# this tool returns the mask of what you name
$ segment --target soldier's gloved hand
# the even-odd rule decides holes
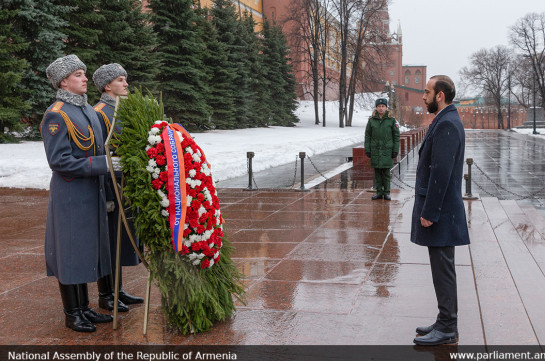
[[[398,152],[392,152],[392,158],[396,158],[398,156]]]
[[[118,157],[112,157],[111,156],[112,164],[114,171],[122,171],[122,166],[120,162],[120,158]]]
[[[106,202],[107,212],[109,213],[113,212],[115,209],[115,202],[113,201],[108,201]]]
[[[371,158],[371,153],[370,152],[366,152],[367,157]]]

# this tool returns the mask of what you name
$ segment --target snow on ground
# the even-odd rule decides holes
[[[537,127],[536,132],[540,134],[533,134],[533,129],[519,129],[514,128],[510,129],[520,134],[521,134],[529,135],[537,137],[545,138],[545,128],[538,128]]]
[[[213,177],[218,181],[247,174],[247,151],[254,151],[253,168],[255,172],[280,165],[293,162],[299,152],[305,152],[310,156],[343,147],[363,142],[365,127],[372,110],[370,106],[356,107],[352,127],[338,128],[338,106],[336,102],[326,102],[326,127],[314,124],[313,101],[301,101],[296,113],[301,121],[294,127],[276,127],[233,130],[219,130],[192,134],[196,142],[203,150],[212,168]],[[0,187],[28,188],[49,189],[51,172],[46,159],[42,141],[15,144],[0,144]]]

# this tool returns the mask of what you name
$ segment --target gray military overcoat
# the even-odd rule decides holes
[[[45,257],[48,276],[55,276],[62,284],[76,284],[93,282],[111,272],[106,203],[104,184],[104,176],[107,172],[107,162],[104,153],[104,143],[98,115],[90,105],[78,106],[67,103],[57,102],[48,108],[42,122],[41,128],[47,160],[52,171],[45,237]],[[73,139],[69,139],[69,128],[67,123],[73,124],[72,128],[75,133],[81,133],[81,137],[89,137],[91,128],[94,134],[94,146],[87,150],[80,149]],[[80,143],[84,147],[91,143],[80,138]],[[63,117],[62,112],[69,118],[68,122]]]
[[[108,213],[110,248],[112,266],[112,270],[115,264],[117,232],[118,226],[119,209],[115,193],[114,184],[109,173],[105,178],[105,183],[107,199],[115,202],[115,208],[113,212]],[[140,262],[138,255],[134,249],[124,226],[122,224],[121,241],[121,252],[120,260],[121,266],[131,266],[138,265]],[[99,112],[101,121],[101,126],[104,133],[104,141],[107,137],[107,128],[105,123],[104,116],[108,117],[108,121],[111,125],[114,117],[115,105],[113,106],[103,101],[99,101],[95,106],[94,109]],[[136,233],[134,229],[133,222],[129,220],[129,226],[134,237],[136,237]],[[116,133],[120,133],[123,129],[117,122],[114,126]],[[121,172],[116,172],[116,182],[121,184]],[[125,213],[128,218],[133,216],[129,211]],[[136,245],[139,246],[139,241],[135,238]]]

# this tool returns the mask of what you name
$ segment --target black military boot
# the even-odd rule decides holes
[[[128,305],[135,304],[139,304],[144,302],[144,299],[141,297],[133,296],[125,292],[122,288],[122,274],[120,271],[119,290],[119,300],[125,304]]]
[[[88,287],[86,283],[78,284],[78,299],[81,310],[83,314],[90,322],[95,323],[103,323],[112,322],[114,318],[110,315],[98,313],[90,308],[89,306]]]
[[[113,311],[114,307],[114,290],[112,278],[112,275],[108,275],[101,278],[99,278],[97,282],[99,294],[99,301],[98,303],[100,308],[110,311]],[[118,312],[125,312],[129,311],[129,307],[118,298]]]
[[[80,309],[78,299],[78,285],[65,285],[59,282],[59,287],[63,304],[65,316],[65,326],[77,332],[92,332],[96,331],[96,327],[87,319]]]

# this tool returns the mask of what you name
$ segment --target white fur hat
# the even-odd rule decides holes
[[[86,65],[75,55],[71,54],[63,57],[58,58],[49,65],[46,69],[46,74],[49,80],[55,89],[59,89],[61,81],[68,77],[69,75],[78,70],[82,69],[85,71],[87,70]]]
[[[119,64],[115,63],[110,63],[112,64],[107,64],[103,65],[96,70],[93,75],[93,80],[100,93],[104,92],[104,87],[115,79],[120,76],[125,76],[127,79],[127,73],[123,67]]]

